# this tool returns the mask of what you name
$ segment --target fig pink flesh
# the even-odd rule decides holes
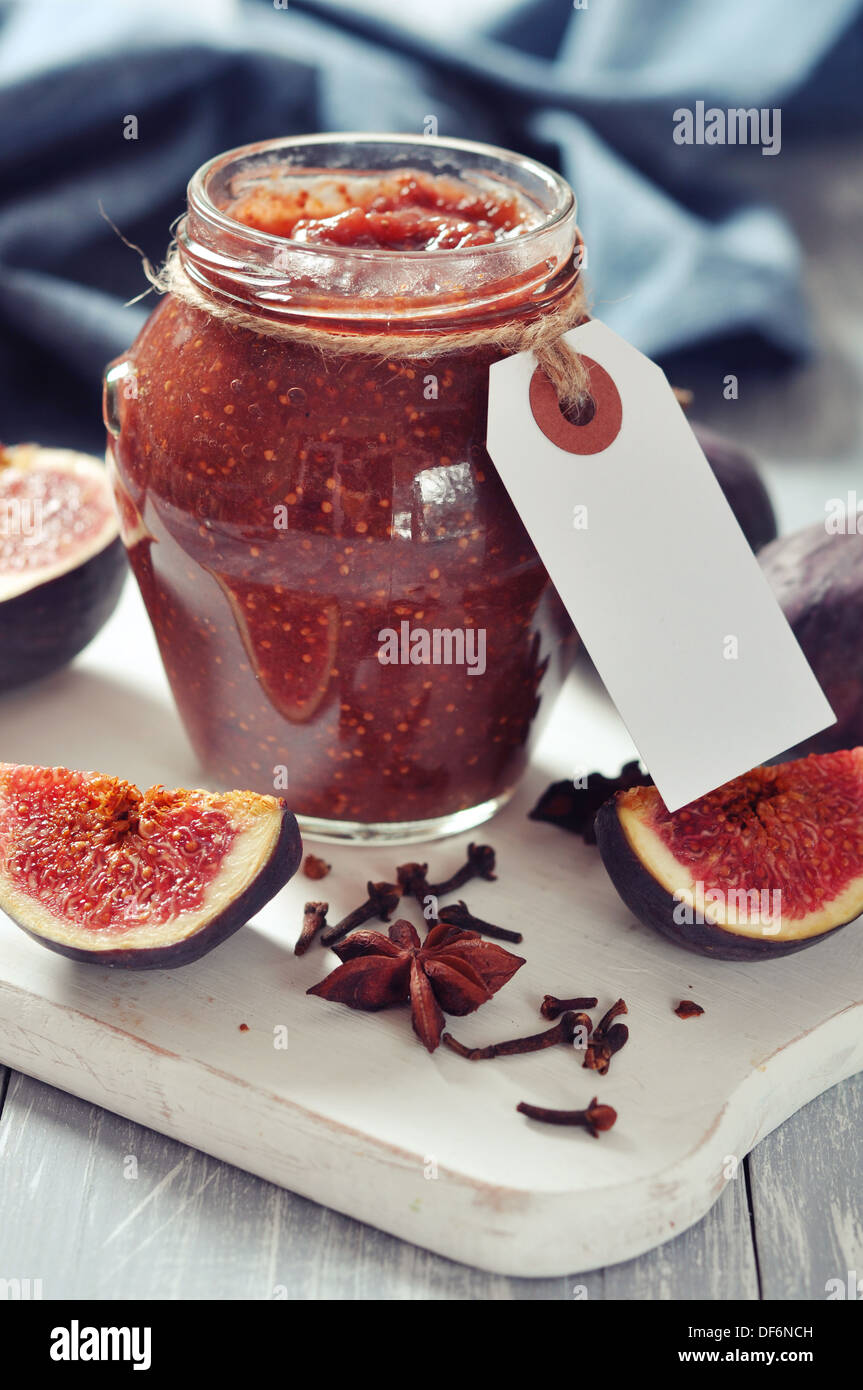
[[[204,943],[216,944],[240,926],[289,879],[299,863],[301,848],[294,818],[279,799],[246,792],[169,791],[159,786],[142,793],[131,784],[105,775],[0,764],[0,905],[26,930],[51,947],[81,959],[99,959],[108,964],[140,965],[182,963],[203,953]]]

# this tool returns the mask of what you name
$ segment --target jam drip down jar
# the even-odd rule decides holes
[[[489,364],[501,357],[500,327],[534,323],[571,293],[577,276],[574,198],[566,184],[546,167],[503,151],[465,142],[403,137],[313,137],[267,142],[215,158],[193,177],[172,260],[173,279],[127,356],[108,367],[104,389],[109,456],[124,538],[182,718],[211,783],[284,794],[308,835],[327,839],[409,841],[466,830],[492,815],[510,797],[571,661],[576,638],[554,588],[485,450]]]

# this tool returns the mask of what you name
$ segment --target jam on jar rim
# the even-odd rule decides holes
[[[224,303],[249,310],[264,319],[303,321],[355,332],[359,325],[384,325],[387,332],[419,334],[469,321],[471,328],[544,311],[573,286],[579,269],[574,195],[563,177],[533,159],[476,142],[425,136],[328,134],[269,140],[227,151],[202,166],[188,184],[188,211],[177,228],[177,247],[183,270],[198,289]],[[384,178],[407,169],[427,177],[452,177],[472,188],[471,176],[528,206],[537,219],[509,238],[459,246],[413,248],[341,244],[330,240],[300,240],[259,229],[225,211],[237,202],[236,180],[243,178],[251,189],[258,169],[266,180],[274,174],[319,176],[380,174]]]
[[[322,170],[311,167],[290,171],[276,164],[265,177],[255,180],[251,187],[235,193],[222,207],[238,222],[290,241],[346,246],[351,249],[410,251],[457,250],[513,239],[537,224],[541,212],[535,201],[476,172],[469,178],[429,172],[407,166],[385,170],[351,171]]]

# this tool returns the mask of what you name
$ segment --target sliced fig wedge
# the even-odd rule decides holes
[[[863,747],[770,766],[759,767],[672,814],[668,812],[656,787],[639,787],[619,792],[599,810],[596,822],[597,841],[603,862],[622,900],[637,918],[688,949],[723,959],[756,960],[781,956],[811,945],[863,914]]]
[[[89,643],[110,616],[119,598],[127,568],[106,468],[98,459],[68,450],[42,448],[30,443],[0,450],[0,692],[47,675],[65,665]]]
[[[103,774],[0,763],[0,906],[23,930],[45,946],[78,961],[125,968],[163,968],[191,963],[232,935],[285,885],[299,866],[302,848],[295,818],[281,799],[245,791],[168,790],[158,785],[143,792],[130,783]]]

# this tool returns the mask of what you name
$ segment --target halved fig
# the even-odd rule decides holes
[[[668,812],[656,787],[640,787],[618,793],[597,813],[597,841],[603,861],[621,898],[636,917],[686,948],[723,959],[754,960],[782,956],[815,943],[863,914],[863,747],[757,768],[672,814]]]
[[[98,459],[71,451],[26,444],[0,450],[0,692],[52,673],[72,660],[93,638],[113,612],[128,570],[106,470]]]
[[[159,785],[144,791],[115,777],[66,769],[0,764],[0,906],[22,929],[45,946],[78,961],[129,968],[163,968],[191,963],[232,935],[286,884],[300,864],[301,842],[296,822],[283,800],[246,791],[167,790]]]

